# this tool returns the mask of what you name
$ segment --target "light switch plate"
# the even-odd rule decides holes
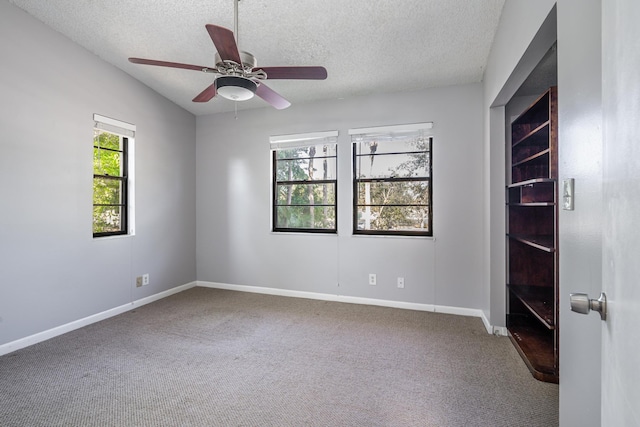
[[[574,210],[574,178],[568,178],[563,181],[563,190],[562,194],[563,210]]]

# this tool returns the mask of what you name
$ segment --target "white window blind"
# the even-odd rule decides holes
[[[408,124],[373,127],[348,129],[348,135],[371,135],[369,136],[382,135],[387,136],[397,134],[409,133],[422,130],[431,129],[433,128],[433,122],[426,122],[422,123]]]
[[[322,132],[318,132],[299,134],[273,136],[269,137],[271,149],[281,149],[295,147],[303,147],[315,145],[337,143],[338,131],[326,131]]]
[[[111,118],[97,114],[93,115],[94,123],[94,127],[101,130],[127,137],[133,138],[135,137],[136,127],[135,125]]]

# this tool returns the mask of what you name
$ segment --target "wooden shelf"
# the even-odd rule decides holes
[[[539,179],[529,180],[522,183],[513,184],[507,187],[507,205],[512,206],[555,206],[557,197],[556,181],[548,178],[537,178]]]
[[[524,111],[520,116],[513,121],[512,126],[512,141],[520,141],[534,130],[550,120],[551,118],[551,110],[550,105],[555,98],[555,88],[552,95],[552,90],[547,91],[534,101],[531,106]]]
[[[527,134],[517,141],[512,144],[513,148],[524,145],[528,144],[533,145],[539,145],[539,141],[535,138],[544,139],[548,142],[548,134],[546,135],[543,133],[549,131],[549,121],[546,121],[536,128]]]
[[[533,179],[530,179],[523,181],[518,182],[507,185],[507,188],[513,188],[527,186],[533,185],[539,183],[551,183],[556,181],[555,179],[547,178],[537,178]]]
[[[550,253],[555,251],[554,244],[554,236],[535,236],[515,235],[507,234],[508,237],[535,248]]]
[[[520,354],[535,378],[541,381],[557,383],[559,382],[552,334],[545,334],[534,328],[523,325],[508,326],[509,336],[515,347]]]
[[[555,329],[555,298],[553,288],[544,286],[538,286],[516,285],[507,285],[508,288],[523,304],[546,328],[551,330]]]
[[[550,154],[550,150],[547,148],[528,157],[524,159],[513,164],[512,163],[512,167],[516,167],[524,164],[541,158],[542,156]]]
[[[530,202],[528,203],[507,203],[508,206],[535,207],[554,206],[557,204],[554,202]]]

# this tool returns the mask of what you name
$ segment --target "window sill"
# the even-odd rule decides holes
[[[382,238],[389,239],[387,238],[396,239],[413,239],[436,240],[435,236],[413,235],[402,235],[380,234],[357,234],[352,232],[351,236],[357,238]]]
[[[95,241],[110,240],[117,239],[121,239],[135,236],[135,233],[131,232],[132,233],[118,235],[100,236],[92,236],[92,240]]]
[[[275,231],[271,230],[270,233],[272,235],[288,236],[292,235],[303,236],[336,236],[339,234],[336,232],[313,232],[291,231]]]

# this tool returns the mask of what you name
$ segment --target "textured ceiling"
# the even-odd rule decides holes
[[[325,81],[285,80],[266,81],[268,85],[295,105],[313,100],[343,98],[381,92],[394,92],[481,81],[504,0],[241,0],[239,4],[239,47],[255,55],[261,66],[304,65],[324,65],[329,73]],[[214,66],[215,48],[204,26],[209,23],[233,29],[234,0],[8,0],[108,62],[114,65],[194,114],[201,115],[234,110],[234,102],[218,97],[205,104],[192,103],[191,99],[211,83],[215,76],[195,71],[131,64],[126,59],[131,56],[208,66]],[[270,107],[260,98],[238,103],[238,109]]]

